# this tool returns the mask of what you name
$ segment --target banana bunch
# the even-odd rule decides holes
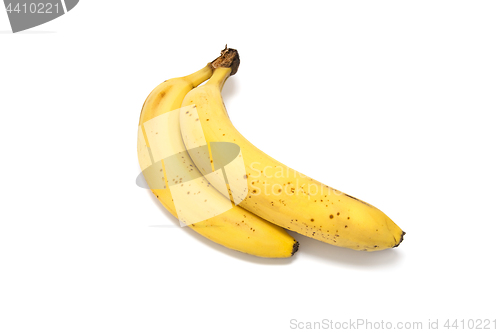
[[[375,251],[399,246],[405,233],[384,213],[367,203],[323,184],[288,167],[259,150],[241,135],[230,122],[221,94],[225,81],[238,70],[239,56],[237,51],[226,47],[218,58],[199,71],[185,77],[168,80],[153,90],[144,104],[140,119],[138,142],[138,152],[141,168],[151,190],[160,201],[179,221],[206,237],[228,248],[263,257],[289,257],[297,251],[299,244],[283,229],[288,229],[329,244],[364,251]]]

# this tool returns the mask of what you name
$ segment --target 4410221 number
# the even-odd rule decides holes
[[[25,3],[23,4],[17,3],[13,8],[12,3],[9,3],[6,8],[6,9],[9,14],[12,13],[25,14],[29,13],[34,14],[47,14],[58,13],[63,10],[59,8],[59,2],[54,5],[51,3],[28,3],[30,4]]]
[[[496,319],[492,320],[486,319],[470,319],[466,320],[464,319],[460,320],[456,319],[454,321],[447,319],[443,326],[448,329],[491,329],[496,330],[497,326]]]

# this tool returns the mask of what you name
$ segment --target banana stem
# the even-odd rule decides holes
[[[186,79],[193,83],[193,87],[196,87],[205,81],[211,76],[213,71],[212,64],[210,63],[205,66],[205,67],[198,71],[189,75],[185,76],[185,80]]]
[[[227,48],[227,44],[225,49],[221,51],[221,55],[211,63],[211,65],[214,71],[210,79],[207,84],[215,86],[221,91],[223,87],[225,82],[229,76],[234,75],[237,71],[239,67],[240,61],[238,51],[234,49]]]
[[[216,86],[221,91],[224,85],[224,84],[231,74],[231,68],[228,68],[220,67],[215,69],[212,75],[212,76],[207,83],[207,85],[212,85]]]
[[[239,55],[237,50],[233,49],[228,49],[226,44],[225,49],[221,51],[221,55],[211,63],[214,70],[215,69],[220,68],[220,67],[231,68],[231,75],[237,74],[236,73],[239,67],[240,61]]]

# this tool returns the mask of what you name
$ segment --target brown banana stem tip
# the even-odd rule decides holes
[[[213,69],[216,70],[215,69],[220,67],[227,68],[231,68],[231,74],[229,75],[233,75],[237,72],[240,62],[238,51],[234,49],[227,48],[227,44],[226,43],[225,49],[221,51],[221,55],[213,61],[211,63]]]
[[[405,234],[406,234],[403,230],[399,241],[395,246],[392,247],[394,248],[399,246],[403,240]]]
[[[296,240],[293,246],[291,256],[292,256],[298,251],[299,247],[299,242],[297,241]]]

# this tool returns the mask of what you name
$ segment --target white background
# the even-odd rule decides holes
[[[71,12],[49,23],[18,34],[11,34],[6,12],[0,9],[0,92],[2,164],[0,246],[0,332],[294,332],[289,321],[311,322],[325,319],[337,322],[364,319],[374,322],[395,322],[439,320],[441,328],[446,319],[496,319],[499,329],[498,304],[499,173],[500,49],[500,3],[496,1],[322,1],[294,2],[97,1],[83,0]],[[390,216],[408,234],[399,248],[369,254],[335,247],[293,234],[302,246],[292,259],[274,260],[257,258],[227,250],[178,225],[147,190],[135,186],[139,168],[136,153],[136,135],[140,109],[147,95],[160,81],[189,74],[215,58],[226,43],[240,52],[241,64],[238,74],[228,80],[223,94],[233,124],[256,146],[291,167],[340,190],[372,203]]]

